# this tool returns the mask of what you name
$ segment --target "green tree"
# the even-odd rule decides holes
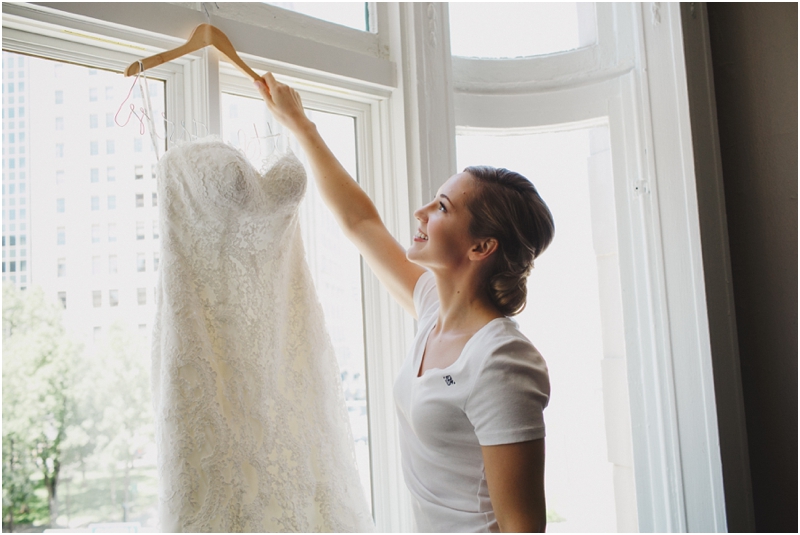
[[[48,517],[50,525],[54,525],[58,514],[58,482],[62,464],[67,428],[78,420],[75,410],[76,384],[80,378],[82,348],[69,338],[62,323],[63,310],[60,305],[47,300],[41,288],[31,287],[26,291],[19,291],[13,284],[4,284],[3,291],[3,424],[4,470],[11,469],[8,479],[4,476],[4,501],[9,503],[8,517],[13,517],[15,504],[19,503],[25,487],[13,484],[24,480],[30,465],[25,459],[30,459],[41,477],[48,496]],[[5,450],[8,445],[8,456]]]

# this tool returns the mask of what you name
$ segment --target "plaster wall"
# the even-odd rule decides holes
[[[797,442],[798,434],[797,272],[798,234],[797,218],[798,156],[797,118],[798,16],[797,3],[708,3],[708,14],[733,282],[756,527],[759,532],[798,532]]]

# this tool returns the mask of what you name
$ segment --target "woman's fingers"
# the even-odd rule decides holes
[[[265,101],[271,113],[285,126],[293,130],[297,128],[307,119],[304,112],[300,95],[288,85],[278,82],[274,77],[271,72],[267,72],[263,77],[254,83]]]

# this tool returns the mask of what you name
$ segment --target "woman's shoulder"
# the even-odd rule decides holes
[[[474,348],[482,358],[482,368],[501,366],[526,369],[534,368],[541,372],[547,373],[547,367],[543,356],[525,334],[521,332],[517,323],[512,318],[505,317],[494,320],[488,324],[484,334]]]

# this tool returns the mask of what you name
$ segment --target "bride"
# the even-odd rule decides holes
[[[345,234],[352,241],[390,294],[419,322],[415,342],[396,379],[394,393],[398,416],[404,477],[411,494],[417,530],[428,532],[544,531],[546,523],[544,483],[545,434],[543,411],[550,397],[546,363],[510,317],[522,311],[526,303],[526,282],[535,258],[545,250],[554,236],[553,216],[530,181],[518,174],[501,168],[471,167],[450,177],[440,188],[435,198],[414,213],[419,227],[407,251],[388,232],[371,200],[341,166],[305,114],[298,93],[269,74],[255,83],[273,116],[296,136],[309,160],[322,197]]]

